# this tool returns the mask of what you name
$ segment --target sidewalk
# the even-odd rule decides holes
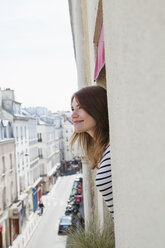
[[[25,248],[27,244],[34,232],[40,222],[42,218],[42,216],[39,216],[37,211],[31,215],[30,220],[28,220],[24,229],[22,233],[18,235],[16,239],[14,240],[13,245],[8,248]],[[48,203],[54,190],[55,186],[58,183],[56,182],[57,183],[53,185],[52,189],[47,195],[43,195],[42,198],[43,203],[45,207],[44,208],[43,216],[46,211],[47,211],[48,207]],[[56,180],[58,181],[61,179],[59,178]]]

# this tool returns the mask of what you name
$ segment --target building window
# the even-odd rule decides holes
[[[3,202],[3,210],[5,210],[7,206],[6,193],[6,187],[4,187],[3,192],[3,197],[2,195],[3,200],[2,198]]]
[[[38,133],[37,135],[38,139],[38,142],[42,142],[42,133]]]
[[[3,173],[4,175],[6,170],[5,163],[5,157],[3,155],[2,160],[2,167]]]
[[[26,149],[26,154],[25,152],[26,159],[26,163],[28,163],[28,155],[29,157],[28,149]],[[28,164],[27,165],[28,167]]]
[[[9,121],[9,138],[13,138],[13,134],[12,125]]]
[[[42,148],[39,148],[38,151],[39,158],[43,158]]]
[[[11,170],[13,166],[12,162],[13,164],[12,158],[12,154],[10,154],[10,168]]]
[[[20,168],[20,159],[19,152],[17,152],[17,158],[18,168]]]
[[[21,126],[21,140],[23,140],[23,128]]]
[[[5,127],[3,127],[4,131],[4,138],[7,138],[7,128]]]
[[[19,190],[20,193],[23,192],[23,180],[22,176],[19,177],[20,187],[20,192]]]
[[[15,201],[14,200],[14,186],[12,181],[11,183],[10,189],[11,193],[11,202]]]
[[[15,137],[18,142],[18,127],[16,127],[15,131],[16,129],[16,132]]]

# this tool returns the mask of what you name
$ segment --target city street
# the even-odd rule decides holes
[[[43,248],[47,247],[52,248],[65,248],[66,242],[66,236],[64,235],[58,235],[58,225],[60,217],[64,214],[67,203],[67,201],[71,192],[72,187],[74,179],[78,176],[76,175],[71,175],[67,176],[59,177],[56,183],[52,189],[48,196],[43,196],[43,201],[45,205],[45,210],[43,214],[40,218],[41,218],[41,220],[39,224],[27,245],[26,248],[34,248],[38,247]]]

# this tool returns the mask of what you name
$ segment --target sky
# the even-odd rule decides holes
[[[9,88],[15,91],[15,100],[22,103],[22,107],[44,106],[53,112],[63,110],[70,110],[70,99],[72,95],[77,89],[77,77],[76,64],[74,56],[73,44],[71,30],[69,12],[68,0],[1,0],[0,7],[0,88],[2,89]]]

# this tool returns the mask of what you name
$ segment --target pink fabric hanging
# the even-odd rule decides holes
[[[94,81],[96,81],[97,77],[98,79],[99,74],[103,67],[105,63],[105,58],[104,43],[104,36],[103,23],[102,25],[100,35],[98,45],[97,51],[97,55],[95,67],[94,76]]]

